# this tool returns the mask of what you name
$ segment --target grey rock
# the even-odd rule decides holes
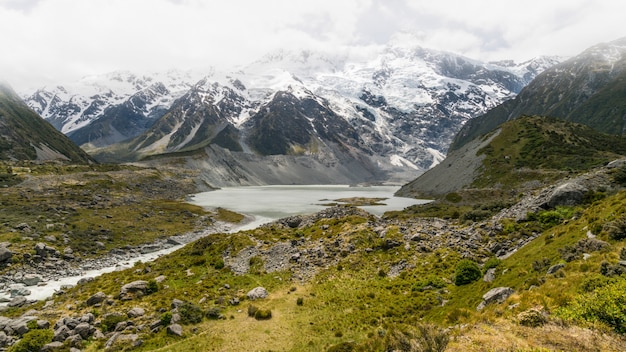
[[[21,317],[20,317],[11,321],[5,328],[5,331],[7,328],[12,331],[16,334],[21,336],[22,335],[23,335],[29,331],[28,324],[29,322],[38,320],[35,316],[33,316],[26,315]]]
[[[95,317],[93,313],[87,313],[82,316],[81,315],[80,322],[83,323],[87,323],[91,324],[94,322],[95,318]]]
[[[136,318],[145,315],[145,309],[137,307],[136,307],[134,308],[133,308],[127,312],[127,316],[130,318]]]
[[[120,294],[121,298],[127,297],[130,294],[140,295],[144,295],[146,294],[148,282],[143,280],[138,280],[125,285],[121,287]]]
[[[476,309],[481,311],[485,307],[490,304],[497,303],[501,303],[505,301],[508,297],[514,293],[513,289],[509,287],[499,287],[492,289],[483,295],[483,300]]]
[[[495,274],[496,270],[495,268],[492,268],[488,269],[483,278],[483,281],[486,282],[491,282],[495,280]]]
[[[27,286],[34,286],[38,284],[38,283],[42,281],[42,277],[40,275],[36,274],[25,274],[21,280],[21,282],[25,284]]]
[[[172,324],[167,327],[167,334],[178,336],[182,336],[183,334],[183,330],[181,325],[177,324]]]
[[[0,331],[0,348],[2,348],[11,345],[13,341],[11,340],[14,340],[3,331]]]
[[[5,247],[0,247],[0,264],[6,263],[11,261],[13,253],[10,250]]]
[[[74,334],[78,334],[83,339],[87,339],[94,331],[95,333],[95,328],[88,323],[80,323],[73,330]]]
[[[82,348],[82,342],[83,340],[81,336],[77,334],[72,334],[65,340],[65,344],[75,348]]]
[[[14,298],[8,303],[7,304],[8,307],[20,307],[26,304],[27,303],[27,299],[23,296],[18,296]]]
[[[50,322],[47,320],[42,319],[38,319],[37,322],[37,328],[40,329],[49,329],[50,327]]]
[[[171,304],[171,308],[173,309],[177,309],[178,308],[184,304],[184,301],[183,301],[179,299],[173,299]]]
[[[63,342],[58,341],[54,341],[45,345],[41,348],[40,352],[50,352],[54,351],[61,350],[64,346]]]
[[[266,298],[268,295],[268,293],[266,289],[262,287],[256,287],[248,292],[246,296],[251,300],[254,300]]]
[[[560,269],[566,266],[562,263],[553,265],[547,270],[547,274],[553,274],[557,272]]]
[[[31,291],[26,288],[24,284],[14,284],[9,287],[10,297],[25,296],[31,295]]]
[[[577,183],[573,182],[569,182],[559,186],[555,188],[550,197],[547,204],[551,209],[557,206],[573,206],[581,203],[583,199],[585,194],[588,190],[587,188]]]
[[[71,330],[66,326],[65,325],[61,325],[61,326],[56,329],[55,329],[54,333],[53,340],[54,341],[64,342],[70,335],[71,334]]]
[[[84,277],[80,279],[79,279],[77,283],[78,286],[86,284],[95,280],[95,278],[91,277]]]
[[[97,293],[93,295],[87,299],[86,303],[88,306],[92,306],[103,302],[107,297],[105,293],[103,292],[97,292]]]

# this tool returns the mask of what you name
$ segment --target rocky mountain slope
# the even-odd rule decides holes
[[[93,159],[69,140],[66,136],[59,132],[29,108],[13,90],[7,84],[0,82],[0,160],[36,160],[40,161],[49,160],[58,160],[76,163],[93,163]]]
[[[399,190],[398,195],[420,198],[441,197],[454,192],[461,192],[465,189],[499,189],[513,197],[518,192],[536,188],[567,176],[569,173],[600,166],[626,155],[626,143],[622,138],[602,133],[584,125],[572,123],[559,119],[536,116],[525,116],[506,122],[494,131],[481,138],[477,138],[458,149],[451,151],[445,160]]]
[[[542,58],[521,64],[509,62],[483,63],[454,54],[425,49],[412,44],[393,43],[370,59],[356,59],[345,56],[333,56],[315,52],[276,52],[236,71],[226,73],[210,71],[200,80],[190,84],[188,80],[174,79],[164,83],[160,79],[113,73],[99,83],[95,77],[91,85],[100,89],[98,94],[86,95],[67,91],[65,95],[45,89],[26,95],[26,101],[74,139],[91,151],[138,135],[137,139],[121,148],[97,151],[104,161],[114,155],[125,160],[135,160],[158,154],[196,150],[210,145],[253,156],[286,155],[325,161],[343,159],[343,155],[358,154],[357,163],[363,168],[381,165],[362,178],[383,180],[394,174],[405,180],[436,164],[442,159],[453,136],[464,122],[513,97],[535,76],[558,61],[554,58]],[[112,81],[124,86],[120,93],[107,88]],[[296,111],[299,117],[291,121],[285,115]],[[320,113],[327,115],[320,121]]]
[[[558,117],[566,120],[585,124],[605,133],[623,135],[626,130],[626,104],[623,98],[626,92],[626,37],[618,40],[593,46],[579,55],[550,68],[538,76],[513,99],[507,101],[483,115],[468,122],[459,132],[451,146],[451,150],[458,149],[471,140],[492,130],[504,122],[525,114]]]

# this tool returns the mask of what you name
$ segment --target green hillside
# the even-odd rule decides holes
[[[48,160],[53,159],[66,161],[74,163],[92,163],[93,159],[75,145],[64,135],[26,106],[10,87],[5,84],[0,83],[0,160]]]

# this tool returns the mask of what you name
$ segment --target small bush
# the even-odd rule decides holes
[[[148,295],[154,293],[158,292],[158,283],[154,280],[149,280],[147,283],[147,287],[146,292]]]
[[[220,270],[224,268],[225,266],[224,260],[220,259],[214,264],[214,268],[217,270]]]
[[[530,309],[523,312],[518,315],[518,321],[520,325],[528,327],[538,327],[542,326],[547,323],[547,319],[543,312],[537,309]]]
[[[192,303],[184,302],[178,309],[179,313],[181,317],[181,322],[184,324],[196,324],[202,321],[204,315],[200,307]]]
[[[607,223],[604,227],[604,229],[607,233],[610,239],[615,240],[622,240],[626,238],[626,217],[622,217],[614,221]]]
[[[222,316],[221,311],[219,307],[211,307],[207,312],[207,318],[214,320],[220,319]]]
[[[481,271],[477,263],[470,260],[465,259],[458,262],[456,267],[454,281],[455,285],[459,286],[471,283],[477,280],[482,276]]]
[[[172,319],[172,313],[168,311],[163,313],[160,318],[161,324],[163,326],[168,326],[170,323]]]
[[[54,335],[53,331],[48,329],[36,329],[28,332],[14,345],[10,348],[9,352],[26,352],[39,351],[46,344],[51,342]]]
[[[304,298],[301,297],[297,298],[296,302],[298,306],[302,306],[303,304],[303,299]]]
[[[267,309],[259,309],[255,312],[254,317],[257,320],[268,320],[272,318],[272,315],[271,310]]]
[[[501,262],[502,261],[495,257],[491,257],[484,263],[483,268],[483,274],[487,272],[490,269],[495,268],[500,265]]]

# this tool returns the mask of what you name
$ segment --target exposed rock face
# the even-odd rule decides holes
[[[502,303],[510,296],[514,293],[513,289],[509,287],[498,287],[493,289],[492,289],[483,295],[483,302],[481,302],[477,308],[478,312],[488,305],[495,303]]]

